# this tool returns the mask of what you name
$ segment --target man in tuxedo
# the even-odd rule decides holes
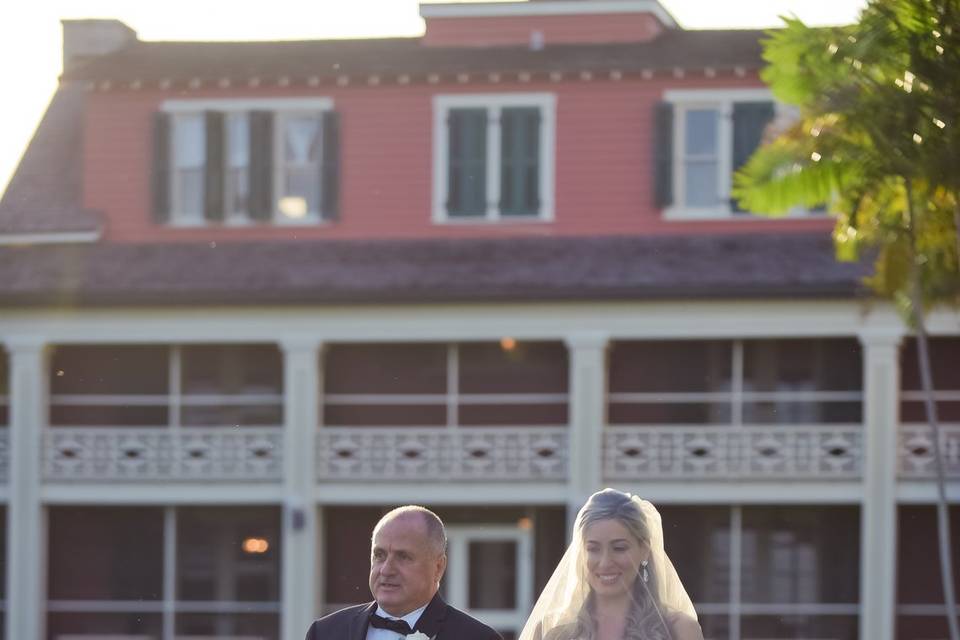
[[[446,534],[442,521],[430,510],[417,506],[404,506],[391,511],[380,520],[373,531],[369,585],[375,600],[367,604],[346,608],[314,621],[306,635],[306,640],[396,640],[407,637],[411,640],[503,640],[496,631],[444,602],[438,594],[439,583],[446,567]]]

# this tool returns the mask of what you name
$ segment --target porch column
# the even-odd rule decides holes
[[[568,452],[569,468],[568,493],[568,526],[572,524],[577,513],[589,495],[602,488],[603,476],[603,431],[606,420],[606,399],[607,377],[606,356],[608,336],[590,331],[567,336],[566,341],[569,352],[569,440]]]
[[[863,349],[863,405],[864,451],[863,500],[861,512],[860,640],[893,640],[895,624],[897,544],[896,482],[897,478],[897,433],[899,426],[899,347],[903,334],[899,330],[885,328],[862,331],[859,336]]]
[[[43,339],[26,338],[5,341],[10,361],[8,479],[9,498],[7,514],[6,638],[45,638],[43,611],[45,598],[45,540],[44,513],[40,498],[40,465],[42,433],[46,426],[48,405],[47,350]]]
[[[315,436],[319,423],[319,392],[321,381],[320,353],[322,343],[313,339],[291,339],[281,342],[284,360],[284,485],[282,567],[282,629],[281,636],[282,640],[301,640],[317,612],[317,585],[320,577],[314,573],[317,563],[316,535],[317,523],[314,490],[315,486],[314,459]]]

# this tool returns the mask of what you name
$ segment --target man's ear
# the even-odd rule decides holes
[[[447,557],[445,552],[438,557],[436,566],[437,570],[436,577],[436,581],[439,583],[443,576],[447,565]]]

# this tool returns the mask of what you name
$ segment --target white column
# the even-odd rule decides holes
[[[603,431],[606,420],[606,389],[607,385],[606,364],[607,336],[599,333],[586,332],[568,336],[566,342],[569,352],[569,419],[570,425],[568,455],[569,459],[568,524],[572,524],[574,517],[589,495],[602,488],[603,477],[602,460]]]
[[[896,595],[897,531],[896,497],[897,433],[899,423],[899,347],[903,334],[893,328],[863,330],[859,336],[863,349],[864,467],[861,518],[860,640],[894,640]]]
[[[314,459],[315,434],[319,424],[319,390],[321,381],[320,354],[321,345],[316,339],[285,340],[281,345],[284,355],[284,479],[285,501],[283,510],[282,589],[282,640],[301,640],[316,614],[318,576],[314,572],[317,557],[316,540],[317,525],[314,490],[315,486]]]
[[[46,346],[41,339],[24,339],[5,342],[10,360],[9,472],[9,485],[6,595],[6,638],[45,638],[43,614],[45,595],[45,536],[44,514],[40,499],[40,451],[43,431],[47,422],[48,392]]]

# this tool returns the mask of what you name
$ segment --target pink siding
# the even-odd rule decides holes
[[[671,78],[644,80],[631,78],[618,81],[464,85],[418,85],[299,90],[257,90],[256,96],[329,96],[342,116],[342,172],[340,221],[317,226],[177,229],[157,226],[150,220],[149,189],[151,115],[162,99],[174,96],[146,90],[91,93],[85,140],[85,204],[106,214],[106,240],[120,242],[310,238],[467,237],[517,235],[566,235],[716,233],[770,230],[830,229],[830,220],[765,220],[665,221],[652,203],[652,110],[666,88],[756,86],[757,80],[728,78],[675,80]],[[557,139],[555,221],[547,223],[473,224],[442,225],[431,222],[432,138],[432,95],[446,93],[536,92],[554,92],[557,97]],[[248,92],[190,92],[190,96],[250,97]]]
[[[426,18],[426,31],[421,43],[427,46],[464,46],[469,47],[507,45],[528,45],[533,31],[540,31],[546,44],[637,42],[651,40],[661,33],[664,27],[656,17],[648,13],[625,13],[621,14],[535,16],[452,18]]]

